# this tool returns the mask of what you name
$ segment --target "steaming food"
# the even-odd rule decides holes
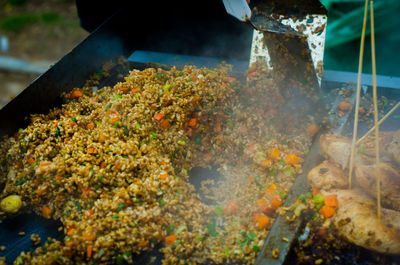
[[[325,161],[311,170],[308,174],[308,180],[311,186],[320,189],[324,189],[328,190],[332,188],[344,188],[348,187],[348,179],[345,171],[335,165],[327,160]]]
[[[347,240],[355,244],[377,252],[391,254],[400,254],[400,212],[383,208],[381,220],[379,220],[376,214],[376,203],[361,190],[355,189],[353,190],[331,190],[327,193],[337,195],[339,206],[333,221],[340,235]]]
[[[132,70],[124,82],[92,92],[92,87],[78,88],[66,96],[68,103],[45,114],[31,115],[31,125],[1,142],[1,175],[9,177],[0,179],[5,186],[0,198],[13,194],[20,196],[23,210],[31,209],[46,218],[60,219],[66,236],[62,241],[50,239],[33,253],[22,253],[17,259],[17,263],[36,263],[91,264],[132,262],[136,255],[162,245],[161,251],[164,255],[163,264],[201,264],[209,260],[215,263],[232,262],[253,264],[273,223],[277,209],[282,205],[296,175],[301,172],[303,157],[312,140],[306,136],[307,121],[291,129],[292,135],[283,135],[276,131],[274,119],[280,120],[274,108],[283,102],[278,90],[269,78],[252,76],[251,88],[243,86],[229,74],[229,68],[208,69],[185,66],[182,70],[172,69],[168,71],[150,68],[143,71]],[[225,177],[222,181],[209,181],[203,184],[202,191],[216,203],[209,205],[203,203],[188,180],[188,171],[195,166],[210,166],[219,165],[218,171]],[[268,89],[268,101],[264,95]]]
[[[400,199],[398,192],[400,188],[400,178],[399,169],[394,158],[393,148],[397,143],[396,136],[399,131],[394,132],[382,132],[379,144],[383,146],[382,153],[383,161],[379,166],[381,185],[380,190],[382,203],[385,208],[382,209],[382,220],[378,219],[376,212],[376,179],[375,172],[373,139],[368,138],[359,146],[355,161],[355,171],[356,187],[351,190],[340,190],[340,188],[346,188],[348,184],[347,171],[341,169],[347,167],[350,154],[351,140],[345,136],[330,134],[322,135],[320,139],[321,149],[324,155],[328,160],[314,168],[308,173],[308,179],[313,187],[323,190],[323,193],[336,195],[338,200],[338,209],[333,219],[336,228],[341,236],[350,242],[368,249],[388,254],[400,254],[400,209],[399,205]]]
[[[382,203],[383,205],[391,208],[396,210],[400,210],[400,171],[388,163],[382,162],[379,165],[379,171],[381,184],[380,191],[381,189]],[[369,165],[363,164],[355,164],[355,176],[358,183],[360,187],[364,189],[366,193],[376,199],[376,181],[375,170],[376,164]]]

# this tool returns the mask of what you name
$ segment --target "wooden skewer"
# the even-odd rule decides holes
[[[356,141],[358,132],[358,117],[361,86],[361,79],[363,59],[364,48],[365,36],[367,16],[368,6],[368,0],[365,0],[364,14],[362,31],[361,38],[359,58],[358,73],[357,85],[356,98],[355,114],[353,132],[353,137],[351,147],[350,161],[349,170],[349,189],[353,188],[352,187],[352,177],[354,160],[355,152]]]
[[[376,75],[376,67],[375,46],[374,23],[374,16],[373,1],[371,0],[370,3],[370,11],[371,33],[371,55],[372,69],[373,91],[373,97],[374,113],[375,135],[375,151],[376,159],[375,172],[376,176],[377,198],[377,214],[379,221],[381,217],[381,208],[380,179],[379,164],[380,166],[379,149],[379,135],[378,112],[377,98]]]
[[[378,121],[378,125],[380,125],[400,106],[400,102],[398,102],[393,108]],[[368,132],[359,139],[357,140],[356,145],[360,144],[366,137],[374,131],[376,127],[375,128],[375,124]]]

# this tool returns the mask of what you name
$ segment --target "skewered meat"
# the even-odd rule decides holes
[[[325,158],[344,169],[348,167],[351,150],[351,139],[347,138],[347,137],[335,134],[325,134],[320,136],[320,148]]]
[[[320,148],[325,158],[338,165],[343,169],[348,169],[351,150],[351,139],[342,135],[332,134],[323,134],[320,139]],[[397,144],[394,144],[394,136],[395,132],[381,132],[379,143],[380,147],[380,160],[383,162],[389,162],[394,155],[400,160],[399,152],[400,142],[400,130],[397,137]],[[362,159],[365,163],[375,163],[375,142],[373,137],[367,137],[357,148],[357,152],[355,157],[355,161]]]
[[[333,221],[335,226],[341,236],[350,242],[362,247],[382,253],[389,254],[400,254],[400,212],[388,209],[382,209],[381,221],[377,217],[377,212],[375,202],[369,197],[359,190],[330,190],[328,194],[333,194],[337,195],[339,207]]]
[[[400,210],[400,171],[396,169],[391,165],[389,163],[381,162],[379,166],[379,171],[381,182],[381,193],[382,203],[384,206],[398,210]],[[376,175],[375,170],[376,164],[369,165],[356,163],[355,168],[355,173],[356,179],[358,183],[365,191],[368,194],[374,198],[376,198]]]
[[[312,186],[318,189],[323,189],[328,190],[332,188],[344,188],[348,186],[348,180],[344,171],[327,160],[326,160],[311,170],[308,175],[308,180],[311,185]]]

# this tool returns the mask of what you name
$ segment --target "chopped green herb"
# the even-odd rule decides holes
[[[214,209],[214,213],[217,215],[222,215],[224,212],[223,207],[219,205],[217,205]]]
[[[112,100],[114,101],[118,99],[118,98],[122,98],[122,95],[120,94],[118,95],[116,95]]]
[[[174,225],[170,225],[168,228],[168,229],[171,233],[175,228],[175,226]]]
[[[138,122],[135,126],[136,129],[140,129],[140,125],[141,126]]]
[[[157,138],[158,136],[158,134],[154,132],[151,132],[151,136],[154,138]]]
[[[119,218],[119,215],[115,215],[111,217],[114,219]]]
[[[16,185],[19,185],[17,186],[21,185],[27,181],[27,178],[25,178],[21,180],[16,183]]]
[[[252,247],[253,250],[258,251],[259,250],[259,246],[255,245]]]
[[[82,208],[79,202],[77,200],[76,202],[76,206],[78,211],[81,212],[82,212]]]
[[[214,223],[210,223],[206,225],[207,230],[210,236],[215,237],[219,236],[218,235],[216,229],[216,224]]]
[[[112,104],[113,103],[109,103],[106,108],[106,112],[107,111],[111,108]]]
[[[322,203],[323,205],[324,199],[323,195],[319,194],[313,197],[313,201],[315,204],[319,204]]]
[[[195,139],[195,143],[198,144],[200,144],[201,140],[199,137],[196,137]]]
[[[233,123],[231,121],[227,121],[226,123],[228,127],[233,128]]]
[[[120,203],[117,209],[117,211],[119,211],[124,208],[125,205],[121,203],[121,205]]]
[[[77,119],[74,117],[72,117],[71,120],[75,122],[77,122]]]
[[[162,198],[159,202],[159,203],[161,206],[165,205],[165,202]]]
[[[172,246],[171,248],[174,249],[180,244],[183,242],[180,240],[176,240]]]
[[[163,91],[167,91],[171,86],[171,84],[167,84],[165,85],[164,85],[162,89]]]
[[[136,227],[136,223],[133,221],[132,220],[131,227],[135,228],[133,227]]]

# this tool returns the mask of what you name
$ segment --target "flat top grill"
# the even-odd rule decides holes
[[[217,19],[202,27],[192,28],[193,24],[185,23],[188,19],[188,15],[172,23],[179,27],[179,31],[162,28],[149,32],[139,28],[128,32],[119,27],[132,23],[127,13],[121,12],[116,14],[45,73],[37,79],[25,90],[2,109],[0,111],[0,135],[10,135],[28,123],[25,117],[32,113],[46,113],[52,108],[61,105],[60,93],[82,86],[89,76],[99,70],[104,62],[112,61],[116,62],[121,56],[130,60],[128,68],[142,69],[152,65],[148,62],[172,64],[176,65],[191,63],[200,66],[212,67],[224,60],[232,63],[239,72],[244,72],[248,65],[252,34],[251,29],[237,22],[233,18],[223,22]],[[8,220],[0,224],[0,238],[1,244],[7,246],[6,256],[8,261],[14,260],[21,250],[28,251],[33,250],[29,235],[35,233],[40,235],[43,240],[50,236],[61,240],[64,235],[56,230],[61,224],[55,221],[51,221],[32,214],[24,214]],[[277,218],[256,264],[283,264],[287,258],[291,244],[295,240],[301,224],[301,220],[289,227],[283,215]],[[290,205],[304,191],[308,189],[306,178],[304,174],[297,178],[285,204]],[[304,164],[304,173],[321,161],[317,140],[311,150]],[[328,104],[337,99],[329,92],[334,88],[341,87],[341,83],[330,81],[322,81],[322,94]],[[99,86],[115,84],[127,69],[117,65],[110,71],[110,76],[101,82]],[[156,249],[149,253],[144,253],[135,260],[135,264],[142,264],[154,256],[158,257],[152,264],[160,264],[160,256]],[[400,90],[389,87],[380,89],[381,93],[395,99],[400,99]],[[232,27],[232,30],[223,34],[216,34],[213,25],[219,22],[226,27]],[[385,130],[398,129],[398,122],[393,118],[384,124]],[[279,248],[281,252],[279,259],[273,259],[270,254],[273,248]],[[205,38],[204,28],[208,28],[211,38]],[[16,236],[19,231],[25,231],[27,235],[23,237]],[[364,132],[367,125],[361,125],[360,133]],[[282,237],[288,238],[290,242],[283,242]],[[349,123],[350,118],[341,122]],[[188,37],[187,32],[193,33]],[[242,34],[234,34],[238,31]]]

